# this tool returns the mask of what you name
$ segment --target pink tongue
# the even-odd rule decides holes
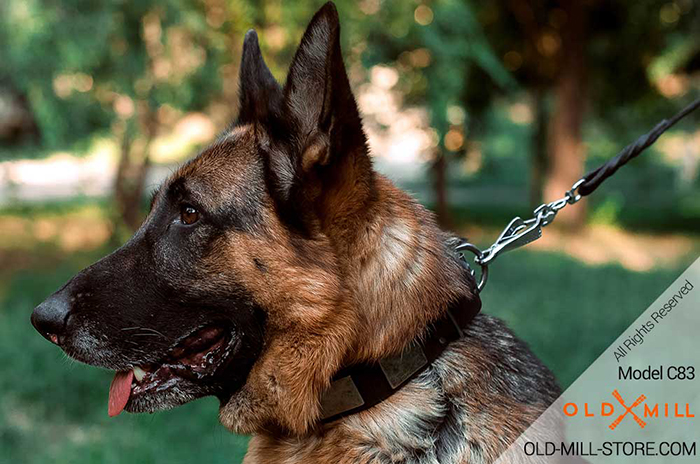
[[[117,372],[110,386],[108,405],[108,413],[110,417],[113,417],[119,415],[126,405],[129,399],[133,377],[133,370]]]

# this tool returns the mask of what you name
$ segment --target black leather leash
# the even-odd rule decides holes
[[[534,210],[533,218],[526,220],[517,217],[510,222],[493,245],[482,251],[474,245],[465,241],[456,246],[467,272],[475,279],[475,273],[469,266],[464,258],[464,251],[475,254],[475,263],[481,267],[481,273],[473,299],[463,298],[450,305],[443,316],[428,327],[423,337],[415,340],[399,355],[385,358],[375,363],[369,363],[346,367],[336,374],[330,387],[322,399],[323,422],[327,423],[370,408],[385,400],[425,370],[440,356],[450,343],[462,337],[463,331],[480,311],[481,305],[479,294],[486,284],[489,264],[501,253],[523,246],[541,237],[543,228],[553,221],[558,211],[570,204],[574,204],[597,189],[599,185],[625,164],[649,147],[668,129],[683,118],[700,107],[700,98],[671,118],[660,122],[649,132],[640,137],[603,165],[587,174],[573,185],[563,198],[540,206]]]
[[[686,107],[670,119],[665,119],[660,122],[649,132],[640,137],[633,143],[626,147],[612,159],[596,169],[589,172],[583,177],[583,181],[578,189],[578,193],[582,196],[586,196],[595,191],[602,182],[616,172],[618,168],[637,156],[643,151],[650,146],[667,130],[686,116],[700,107],[700,98]]]
[[[502,232],[493,245],[482,251],[472,244],[468,243],[460,244],[456,250],[462,253],[467,251],[475,255],[474,261],[481,269],[481,275],[478,286],[479,291],[483,290],[488,277],[488,266],[498,256],[507,251],[519,248],[541,237],[543,228],[553,221],[558,211],[568,205],[576,203],[583,197],[591,194],[609,177],[613,174],[622,166],[637,156],[650,146],[667,130],[686,116],[700,107],[700,99],[693,102],[671,118],[662,120],[652,130],[638,138],[635,142],[627,146],[614,157],[600,167],[591,171],[575,183],[570,190],[566,192],[563,198],[540,206],[534,210],[533,218],[524,220],[519,217],[514,218]]]

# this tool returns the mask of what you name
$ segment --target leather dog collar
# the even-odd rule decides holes
[[[477,292],[471,300],[465,296],[449,306],[444,315],[429,326],[425,337],[416,339],[400,355],[384,358],[376,363],[357,364],[343,369],[336,374],[331,385],[322,398],[322,422],[327,423],[368,409],[387,399],[431,365],[442,353],[450,343],[462,337],[463,331],[479,312],[481,308],[481,301]]]

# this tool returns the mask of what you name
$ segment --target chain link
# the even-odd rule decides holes
[[[566,194],[563,198],[547,203],[542,204],[533,211],[533,218],[524,220],[519,217],[514,218],[502,232],[496,241],[483,252],[471,243],[463,242],[455,248],[464,257],[465,250],[475,255],[474,262],[481,267],[481,276],[477,285],[479,293],[484,287],[488,277],[488,266],[502,253],[522,247],[540,238],[542,234],[542,228],[552,223],[558,212],[568,205],[577,203],[582,197],[578,192],[579,187],[584,183],[586,179],[579,179]],[[470,268],[470,271],[474,276],[475,272]]]
[[[463,242],[455,248],[462,255],[462,259],[473,276],[475,273],[465,260],[464,252],[469,251],[475,255],[474,261],[480,266],[482,271],[478,286],[479,292],[484,288],[488,274],[488,265],[504,252],[518,248],[540,238],[542,233],[542,228],[553,222],[558,212],[568,205],[577,203],[582,197],[591,193],[606,179],[616,172],[619,168],[638,155],[651,145],[667,130],[687,115],[700,108],[700,99],[693,102],[671,118],[663,120],[650,131],[639,138],[633,143],[627,146],[613,158],[575,183],[570,190],[566,192],[564,198],[541,205],[533,211],[534,217],[528,220],[523,220],[517,217],[510,222],[493,245],[482,252],[475,245]]]

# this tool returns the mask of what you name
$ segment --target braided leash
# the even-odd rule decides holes
[[[573,185],[563,198],[549,203],[543,204],[536,208],[531,219],[524,220],[519,217],[514,218],[503,231],[493,245],[483,251],[471,243],[463,241],[455,248],[461,253],[464,260],[464,252],[468,251],[475,255],[475,263],[481,267],[481,274],[477,289],[481,293],[488,279],[488,266],[498,256],[507,251],[519,248],[541,237],[542,233],[542,228],[553,222],[558,211],[570,204],[574,204],[582,198],[594,192],[602,183],[622,166],[637,156],[654,143],[662,134],[679,121],[700,107],[700,98],[686,107],[671,118],[662,120],[649,132],[641,136],[633,143],[627,146],[614,157],[600,167],[591,171]]]

